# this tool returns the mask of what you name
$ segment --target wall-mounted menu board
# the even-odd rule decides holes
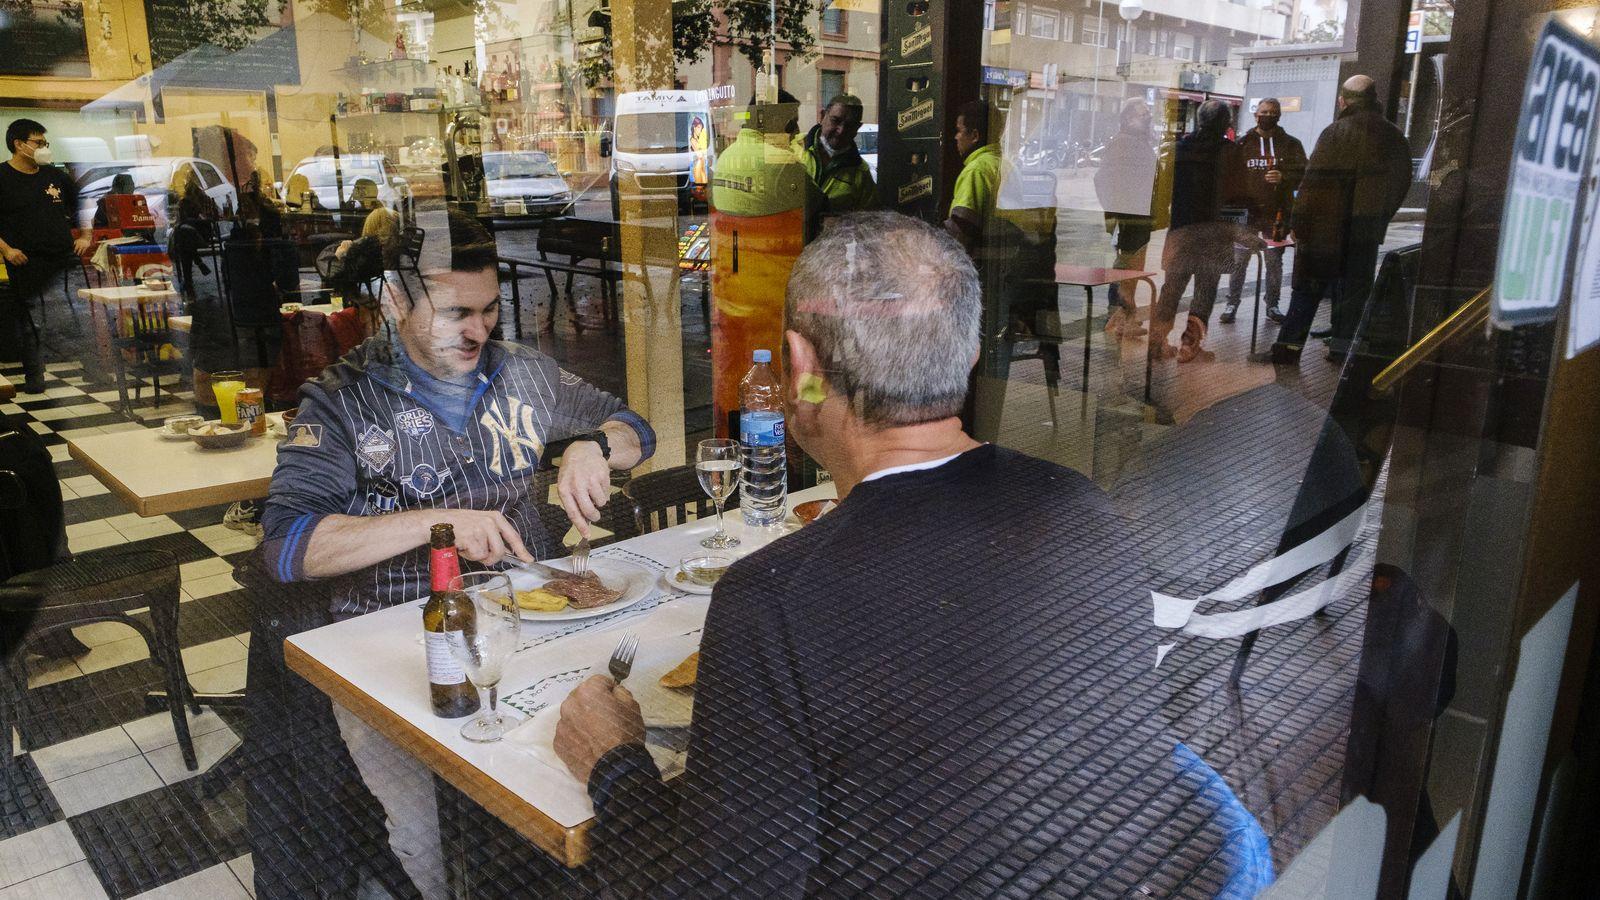
[[[0,0],[0,75],[71,77],[91,77],[82,3],[78,0]]]

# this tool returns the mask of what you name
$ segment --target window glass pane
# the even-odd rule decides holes
[[[808,895],[1298,897],[1361,884],[1375,897],[1500,895],[1580,896],[1593,882],[1588,774],[1600,764],[1582,726],[1596,720],[1592,651],[1597,375],[1587,341],[1596,277],[1594,122],[1600,34],[1593,3],[1424,0],[382,0],[4,0],[0,5],[0,94],[9,141],[0,175],[0,610],[15,744],[1,845],[2,896],[529,897]],[[1555,103],[1547,151],[1512,142]]]

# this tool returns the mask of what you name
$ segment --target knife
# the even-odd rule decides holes
[[[576,576],[570,570],[563,570],[547,564],[538,562],[520,562],[514,568],[541,574],[554,578],[570,579]]]

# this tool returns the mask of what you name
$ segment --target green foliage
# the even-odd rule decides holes
[[[711,0],[675,0],[672,5],[672,41],[674,63],[680,66],[692,64],[702,59],[716,35],[717,20]],[[771,5],[768,0],[733,0],[721,8],[729,39],[757,69],[766,68],[765,52],[771,37]],[[787,44],[793,59],[808,59],[813,55],[816,39],[808,24],[824,0],[777,0],[778,25],[776,38],[780,44]],[[608,7],[602,7],[590,22],[603,32],[599,41],[588,46],[579,66],[585,85],[591,89],[613,76],[613,52],[612,19]]]

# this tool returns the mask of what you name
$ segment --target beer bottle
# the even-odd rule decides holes
[[[452,524],[440,523],[432,526],[430,533],[430,597],[423,610],[425,649],[432,707],[435,715],[444,718],[459,718],[476,712],[480,706],[479,695],[450,651],[448,632],[464,630],[474,615],[471,601],[464,594],[451,590],[451,582],[461,572]]]

